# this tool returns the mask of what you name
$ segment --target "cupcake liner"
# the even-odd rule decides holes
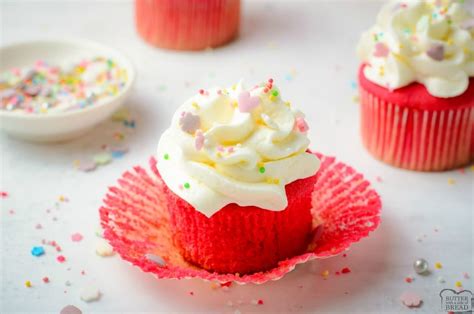
[[[473,129],[474,123],[474,108],[466,106],[438,110],[419,109],[385,101],[361,86],[360,90],[361,110],[361,131],[363,143],[370,153],[379,159],[395,166],[412,170],[429,171],[439,171],[464,166],[474,159],[472,148],[474,137]]]
[[[157,162],[155,158],[150,159],[150,173],[141,167],[134,167],[132,171],[126,171],[118,181],[118,185],[110,188],[104,200],[104,204],[100,209],[101,222],[105,237],[123,259],[140,268],[145,272],[149,272],[160,278],[173,278],[177,279],[196,278],[221,282],[251,283],[260,284],[270,280],[277,280],[295,268],[295,266],[313,259],[335,256],[348,249],[350,245],[367,236],[378,227],[380,220],[381,201],[378,195],[360,173],[345,164],[338,162],[334,158],[316,154],[321,160],[321,167],[317,175],[317,184],[312,196],[313,200],[312,213],[315,225],[319,225],[309,244],[307,252],[279,262],[278,266],[268,271],[245,275],[212,273],[188,263],[181,255],[179,250],[173,243],[164,191],[165,187],[156,167]]]
[[[162,48],[182,50],[199,50],[222,45],[232,40],[238,33],[240,18],[240,0],[185,0],[181,1],[171,0],[135,0],[135,6],[136,24],[137,30],[141,37],[151,44]]]

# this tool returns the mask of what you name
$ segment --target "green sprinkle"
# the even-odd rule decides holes
[[[111,68],[115,65],[114,64],[112,60],[110,59],[108,59],[107,62],[108,67]]]
[[[272,93],[273,96],[277,97],[279,95],[278,91],[274,90]]]
[[[183,188],[189,189],[190,188],[190,184],[187,182],[186,183],[185,182],[183,186],[185,187]]]
[[[164,154],[164,158],[165,160],[169,160],[169,154],[165,153],[167,154]]]
[[[263,172],[264,174],[266,170],[265,167],[260,167],[259,170],[259,172],[263,174]]]

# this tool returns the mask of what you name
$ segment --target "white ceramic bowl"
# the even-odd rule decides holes
[[[80,136],[107,118],[118,109],[130,92],[135,78],[135,72],[131,63],[126,57],[116,50],[98,43],[82,40],[41,40],[9,45],[0,48],[0,71],[5,71],[14,67],[26,67],[31,66],[39,59],[52,64],[61,65],[77,62],[84,58],[91,58],[100,56],[113,59],[120,67],[126,69],[128,76],[128,80],[122,90],[115,96],[101,100],[97,103],[89,107],[63,112],[58,112],[42,114],[35,114],[20,112],[11,112],[0,109],[0,128],[12,136],[26,140],[40,142],[55,142],[68,140]]]

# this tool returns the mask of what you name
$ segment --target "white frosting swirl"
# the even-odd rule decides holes
[[[314,175],[319,167],[319,160],[313,154],[306,152],[309,142],[306,134],[307,126],[302,113],[294,109],[280,98],[278,89],[270,83],[261,84],[246,92],[240,83],[228,89],[215,89],[204,91],[185,102],[175,113],[170,127],[161,136],[158,147],[158,169],[164,181],[172,191],[192,205],[197,210],[209,217],[226,205],[232,203],[242,206],[257,206],[268,210],[281,211],[287,207],[285,185],[294,181]]]
[[[474,75],[474,32],[473,17],[463,6],[459,1],[447,0],[412,0],[396,1],[392,0],[384,6],[378,16],[376,25],[362,35],[358,48],[358,54],[362,61],[368,63],[363,72],[367,79],[391,90],[408,85],[413,82],[418,82],[424,85],[431,95],[442,98],[454,97],[463,94],[469,85],[469,77]]]

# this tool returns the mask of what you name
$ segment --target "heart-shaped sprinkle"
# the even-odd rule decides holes
[[[258,96],[251,97],[249,92],[248,91],[244,91],[239,94],[238,99],[238,105],[240,112],[249,112],[251,111],[259,105],[260,100]]]
[[[375,50],[373,55],[376,57],[387,57],[389,53],[390,52],[388,47],[383,43],[381,42],[379,42],[375,44]]]
[[[412,292],[404,292],[400,297],[401,302],[406,306],[411,308],[412,307],[418,307],[421,305],[422,301],[421,297],[417,294]]]
[[[201,150],[204,144],[205,138],[202,132],[203,131],[198,130],[196,133],[195,142],[195,147],[197,151]]]
[[[296,128],[302,133],[307,132],[309,129],[309,127],[306,122],[304,118],[300,117],[297,117],[296,120]]]
[[[183,112],[185,113],[181,115],[179,122],[181,129],[185,132],[192,134],[200,127],[200,117],[189,112]]]
[[[445,50],[443,45],[438,43],[434,43],[436,44],[432,44],[426,53],[432,59],[436,61],[441,61],[445,58],[444,57]]]

